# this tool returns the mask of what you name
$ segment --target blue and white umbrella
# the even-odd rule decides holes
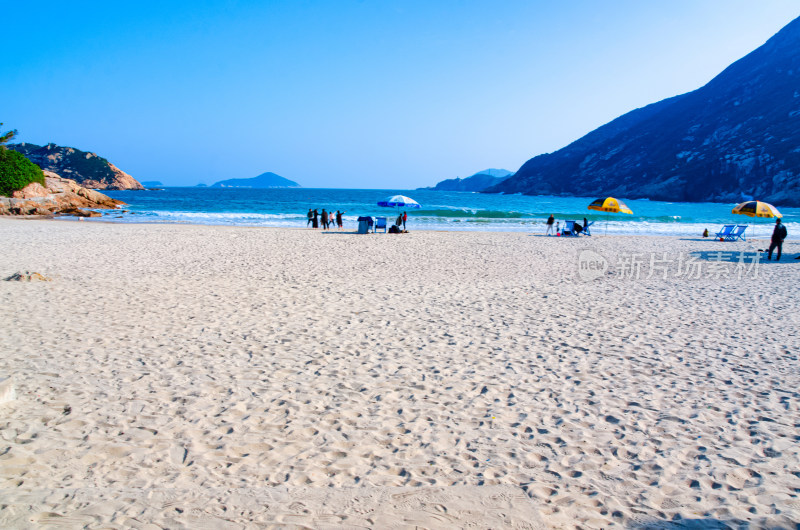
[[[378,206],[387,207],[393,207],[414,208],[418,209],[422,206],[414,200],[408,197],[400,195],[395,195],[378,202]]]

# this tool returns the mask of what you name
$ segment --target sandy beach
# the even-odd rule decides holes
[[[0,219],[0,280],[22,271],[38,272],[51,281],[0,281],[0,378],[11,377],[14,392],[0,406],[0,528],[132,528],[729,528],[796,528],[800,518],[800,316],[797,312],[800,278],[800,242],[786,241],[782,262],[739,262],[740,254],[765,244],[654,237],[551,238],[519,233],[414,232],[400,236],[327,233],[312,230]]]

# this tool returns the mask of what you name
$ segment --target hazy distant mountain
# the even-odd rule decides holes
[[[252,178],[236,179],[230,179],[221,181],[214,184],[210,187],[257,188],[293,188],[302,187],[297,183],[287,179],[271,172],[267,172]]]
[[[70,179],[75,181],[85,188],[98,189],[144,189],[142,185],[130,175],[121,170],[104,158],[94,153],[83,151],[70,147],[64,147],[51,143],[44,146],[29,143],[9,144],[8,149],[16,150],[44,170],[53,172],[64,178]]]
[[[161,187],[164,185],[159,181],[142,181],[141,184],[147,188],[157,187]]]
[[[800,21],[798,17],[762,46],[730,66],[700,89],[634,110],[595,130],[559,151],[534,157],[527,162],[510,178],[486,191],[536,195],[555,194],[688,201],[736,201],[749,196],[777,204],[800,206]]]
[[[428,189],[436,191],[462,191],[473,192],[482,191],[488,187],[496,185],[500,183],[510,176],[513,172],[503,169],[486,169],[464,179],[459,178],[443,180],[433,187],[419,189]]]

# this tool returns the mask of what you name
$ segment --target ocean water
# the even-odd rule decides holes
[[[377,207],[377,201],[394,194],[402,194],[415,199],[422,205],[421,209],[408,209],[408,230],[485,231],[511,231],[544,232],[546,219],[552,212],[558,221],[587,219],[597,223],[592,227],[593,233],[659,235],[698,237],[707,228],[712,235],[724,224],[749,224],[748,235],[764,238],[770,236],[774,219],[755,219],[730,213],[735,204],[713,203],[688,203],[622,199],[633,211],[634,215],[610,214],[588,210],[587,206],[596,198],[479,194],[481,193],[396,190],[331,189],[246,189],[169,187],[162,190],[130,191],[106,191],[107,195],[127,203],[126,211],[103,217],[104,221],[132,223],[179,223],[279,227],[306,227],[306,212],[311,208],[344,211],[345,228],[355,229],[357,217],[362,215],[387,216],[390,220],[397,215],[396,209]],[[800,208],[780,208],[791,239],[800,239]]]

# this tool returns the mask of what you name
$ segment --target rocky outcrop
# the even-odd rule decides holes
[[[536,195],[608,196],[694,202],[702,201],[735,202],[753,197],[779,205],[800,206],[800,21],[798,17],[762,46],[733,64],[702,88],[633,111],[599,128],[560,150],[530,159],[511,178],[485,191]]]
[[[118,168],[106,159],[95,154],[68,147],[64,147],[51,143],[43,146],[27,143],[7,145],[9,149],[16,150],[44,170],[51,171],[76,182],[85,188],[98,189],[113,189],[117,190],[130,189],[144,189],[144,186],[131,176]]]
[[[96,191],[82,187],[73,180],[63,178],[50,171],[44,171],[45,179],[45,186],[35,183],[30,184],[24,188],[13,193],[11,197],[0,197],[0,215],[75,215],[83,217],[95,217],[103,214],[86,209],[115,209],[125,203],[111,198]]]

